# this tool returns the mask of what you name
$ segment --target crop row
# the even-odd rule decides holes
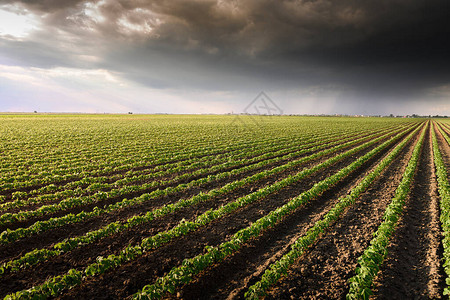
[[[349,279],[350,287],[346,299],[368,299],[372,293],[371,289],[373,281],[377,275],[380,268],[384,260],[388,253],[388,248],[390,239],[396,228],[399,220],[403,211],[405,201],[410,191],[414,175],[417,167],[421,152],[427,126],[422,132],[418,142],[414,148],[413,153],[403,174],[402,179],[396,190],[393,198],[384,213],[383,221],[374,234],[374,238],[370,242],[370,244],[364,252],[358,259],[359,266],[355,271],[356,275]]]
[[[21,291],[9,296],[13,298],[25,296],[27,297],[56,295],[63,290],[78,284],[84,279],[91,276],[102,273],[109,269],[114,268],[122,264],[123,262],[132,260],[141,255],[146,251],[150,250],[178,236],[183,235],[227,214],[231,213],[239,208],[247,205],[297,181],[312,173],[319,169],[324,168],[369,146],[375,143],[383,138],[378,138],[367,143],[330,159],[325,162],[310,169],[306,169],[295,175],[291,176],[227,204],[215,210],[210,210],[197,217],[195,221],[191,222],[182,221],[180,224],[168,231],[160,233],[152,237],[142,240],[141,244],[137,246],[128,246],[117,255],[111,255],[106,258],[99,257],[96,263],[90,265],[82,271],[78,271],[73,269],[64,275],[57,276],[49,279],[44,284],[37,286],[25,291]],[[401,132],[395,138],[390,140],[377,147],[377,151],[372,150],[370,156],[364,155],[368,159],[377,152],[385,148],[399,138],[405,133]],[[346,172],[339,172],[339,176],[346,176],[352,170],[348,167],[345,167]],[[332,179],[329,179],[326,184],[333,184]],[[321,185],[322,190],[325,186]]]
[[[89,177],[85,177],[80,180],[71,182],[63,186],[59,186],[52,184],[30,192],[14,192],[11,199],[18,200],[4,203],[0,206],[2,210],[14,207],[14,208],[32,204],[43,203],[57,200],[73,196],[82,196],[77,194],[81,193],[84,195],[92,191],[102,191],[116,187],[123,186],[132,183],[138,183],[179,172],[185,172],[202,167],[209,167],[215,164],[223,163],[232,160],[236,160],[240,158],[247,158],[265,153],[273,148],[280,148],[278,142],[273,145],[269,144],[253,148],[243,153],[242,148],[225,154],[214,156],[206,156],[201,159],[194,158],[178,162],[161,165],[155,167],[149,175],[149,170],[143,170],[129,171],[126,173],[109,176]],[[29,198],[25,200],[19,200],[27,198],[30,194],[43,192],[51,193]],[[298,144],[286,148],[289,149],[295,149]],[[82,185],[87,187],[81,190]],[[58,192],[55,191],[62,190]]]
[[[246,151],[237,150],[226,154],[215,156],[210,156],[205,159],[192,159],[170,164],[159,166],[154,168],[152,173],[146,174],[148,171],[144,170],[129,172],[122,175],[94,177],[86,177],[80,180],[69,183],[64,186],[60,186],[52,185],[43,187],[39,190],[53,193],[27,198],[30,193],[24,192],[17,192],[13,193],[12,197],[14,201],[0,204],[0,211],[32,205],[46,203],[64,199],[64,198],[86,196],[91,192],[98,191],[102,192],[133,183],[137,183],[152,180],[173,174],[191,171],[201,168],[207,170],[216,164],[225,163],[224,168],[234,167],[240,164],[249,164],[254,163],[260,160],[271,158],[297,150],[319,145],[332,139],[335,136],[317,136],[317,137],[306,139],[301,143],[295,142],[280,147],[279,143],[263,145]],[[0,217],[0,224],[4,218],[13,219],[10,215],[4,217]],[[343,135],[341,142],[348,138]],[[87,186],[82,190],[80,186]],[[230,162],[236,162],[232,166]],[[57,192],[55,191],[62,189],[62,191]]]
[[[187,130],[184,128],[175,133],[154,131],[153,132],[145,132],[139,131],[131,132],[127,130],[125,139],[115,131],[114,139],[133,141],[133,143],[126,143],[118,148],[113,146],[109,143],[96,144],[90,137],[95,139],[99,137],[99,131],[84,133],[80,142],[71,135],[67,136],[65,132],[57,128],[58,133],[62,135],[62,138],[71,138],[63,141],[73,147],[64,147],[64,151],[57,147],[50,149],[44,144],[36,144],[36,141],[31,141],[27,144],[25,140],[15,139],[21,142],[19,146],[15,147],[10,144],[5,149],[9,150],[10,156],[6,155],[1,159],[7,162],[1,165],[10,165],[17,169],[22,163],[27,164],[31,158],[41,166],[48,162],[58,163],[62,160],[67,160],[74,164],[78,162],[72,158],[95,160],[96,156],[107,157],[103,154],[107,153],[108,159],[117,156],[120,158],[125,153],[140,149],[142,145],[147,146],[142,150],[150,150],[156,152],[163,152],[169,149],[176,152],[189,146],[193,149],[206,146],[211,146],[210,141],[215,139],[214,144],[217,148],[228,144],[228,141],[235,143],[243,140],[247,141],[251,139],[255,142],[267,140],[267,138],[259,139],[255,139],[254,135],[248,132],[243,137],[236,137],[224,131],[219,134],[216,132],[201,132],[198,127]],[[188,137],[197,137],[193,139],[180,138],[182,134],[188,134]],[[90,147],[76,147],[81,144],[90,146],[95,145],[94,150]],[[153,139],[151,144],[147,143],[149,133]],[[47,141],[52,142],[56,136],[49,136]],[[26,154],[15,150],[27,149]],[[168,134],[174,136],[168,139],[166,138]],[[28,168],[33,165],[27,165]],[[4,168],[0,171],[6,171]],[[76,150],[76,152],[70,150]]]
[[[286,216],[292,213],[299,207],[304,205],[324,192],[334,186],[344,178],[396,141],[404,134],[400,133],[393,138],[385,142],[329,177],[317,183],[310,189],[293,198],[286,204],[272,211],[263,217],[254,222],[249,226],[236,232],[229,241],[221,243],[219,246],[206,248],[207,253],[199,255],[193,258],[184,260],[181,266],[175,267],[166,275],[157,279],[155,283],[146,286],[132,297],[135,299],[153,299],[162,297],[167,292],[173,293],[177,286],[190,282],[194,276],[213,264],[219,262],[236,251],[241,248],[243,244],[252,238],[259,236],[265,230],[272,227],[280,221]],[[414,134],[411,132],[408,139]],[[400,144],[404,145],[406,141]]]
[[[172,149],[167,149],[163,151],[157,151],[158,156],[149,158],[145,154],[148,150],[143,149],[144,154],[139,151],[133,150],[133,158],[130,158],[130,153],[124,153],[122,157],[118,157],[117,162],[107,161],[99,165],[87,165],[86,162],[81,162],[79,166],[75,167],[69,162],[60,166],[60,170],[40,170],[39,174],[33,175],[25,174],[12,176],[6,172],[0,179],[0,188],[4,191],[19,189],[31,186],[38,186],[44,184],[57,183],[72,180],[80,179],[84,177],[108,175],[115,172],[121,172],[143,167],[149,165],[159,165],[189,159],[193,159],[205,156],[212,156],[232,151],[245,149],[253,147],[258,144],[253,141],[247,141],[236,145],[233,144],[220,148],[212,146],[204,146],[200,147],[201,151],[194,149],[187,152],[183,148],[178,153]],[[262,146],[267,143],[279,144],[278,140],[274,139],[270,141],[261,142]]]
[[[108,159],[99,164],[93,164],[90,158],[91,164],[86,164],[86,160],[82,160],[77,164],[70,162],[64,163],[64,159],[58,160],[63,163],[55,171],[53,167],[40,170],[40,175],[36,174],[37,178],[30,181],[26,177],[14,178],[15,176],[30,176],[25,174],[18,175],[17,168],[12,168],[12,172],[16,172],[12,174],[5,172],[3,178],[8,181],[1,186],[3,191],[41,184],[57,183],[63,181],[84,177],[93,175],[98,176],[145,166],[149,164],[162,164],[168,161],[199,157],[207,154],[212,155],[226,152],[238,148],[242,149],[257,143],[255,138],[245,139],[245,142],[235,143],[230,140],[229,144],[222,142],[217,145],[212,145],[208,144],[209,138],[205,137],[204,139],[199,139],[200,144],[189,145],[189,148],[178,146],[181,152],[177,152],[176,148],[164,146],[160,149],[153,149],[151,151],[146,147],[139,149],[130,147],[127,151],[123,151],[113,160],[110,158],[113,153],[108,152]],[[276,138],[271,138],[259,139],[261,144],[276,140]],[[289,141],[290,137],[278,137],[279,142]],[[203,150],[199,153],[198,148]],[[37,165],[43,168],[42,164]]]
[[[52,249],[36,249],[26,254],[20,258],[3,264],[0,268],[0,274],[3,274],[6,270],[10,270],[14,271],[37,263],[57,255],[64,253],[73,249],[93,242],[103,237],[117,233],[124,230],[143,223],[152,221],[154,218],[163,216],[183,208],[203,202],[215,197],[226,194],[243,186],[266,178],[293,168],[296,166],[335,152],[347,147],[358,143],[366,138],[362,138],[357,140],[333,147],[333,148],[317,152],[309,156],[294,160],[272,169],[262,171],[254,175],[230,183],[220,188],[213,189],[206,193],[201,193],[188,199],[182,199],[173,204],[164,205],[157,209],[148,212],[144,215],[131,217],[124,223],[117,222],[111,223],[97,230],[86,233],[84,236],[71,238],[66,241],[56,244]]]
[[[234,144],[240,141],[256,140],[264,140],[275,135],[276,131],[272,128],[266,128],[268,135],[263,138],[259,138],[251,132],[240,131],[239,136],[235,135],[230,130],[214,131],[202,131],[199,126],[179,127],[173,127],[172,130],[161,130],[159,125],[155,128],[144,125],[145,131],[139,130],[143,127],[137,128],[129,128],[128,124],[119,125],[114,129],[120,129],[121,133],[114,130],[114,136],[111,138],[99,136],[99,133],[106,133],[104,129],[98,127],[94,130],[89,130],[89,132],[78,130],[78,135],[73,135],[73,128],[68,128],[68,130],[61,130],[60,126],[65,124],[58,124],[58,128],[54,128],[48,137],[43,137],[44,141],[51,143],[62,139],[64,143],[63,147],[52,147],[49,149],[46,144],[39,144],[35,142],[41,138],[29,139],[9,139],[9,143],[6,135],[3,149],[6,155],[8,151],[12,156],[4,155],[1,160],[6,160],[6,163],[14,164],[21,161],[27,163],[32,160],[40,165],[47,161],[52,160],[56,162],[70,158],[80,153],[86,154],[83,158],[92,159],[92,150],[97,150],[101,153],[107,152],[107,157],[113,157],[118,152],[120,156],[124,153],[129,153],[135,150],[140,150],[142,145],[146,145],[145,149],[158,152],[170,149],[174,151],[185,148],[200,148],[207,145],[211,146],[212,139],[215,147],[220,147],[230,142]],[[125,144],[118,147],[104,142],[109,141],[115,142],[116,140],[125,141]],[[19,132],[21,128],[16,128],[14,137],[21,137]],[[78,147],[78,145],[86,145],[90,146],[95,145],[95,148],[89,147]],[[15,150],[27,149],[24,153]],[[96,143],[100,139],[105,143]],[[42,130],[40,130],[36,133],[42,134]],[[152,143],[148,145],[149,137]],[[26,132],[27,138],[30,134]],[[67,148],[66,144],[72,146]],[[72,149],[77,151],[66,151]],[[15,167],[20,166],[16,164]]]
[[[355,203],[361,194],[365,192],[370,186],[392,162],[416,133],[419,128],[413,132],[399,144],[356,186],[352,189],[348,195],[341,197],[336,205],[320,220],[315,223],[304,235],[297,239],[291,247],[291,250],[277,261],[271,264],[265,272],[260,280],[249,288],[245,295],[246,299],[258,299],[259,296],[265,295],[266,290],[278,281],[288,270],[291,265],[302,255],[303,255],[328,227],[332,225],[347,208]]]
[[[151,221],[156,217],[160,217],[178,210],[182,208],[206,201],[214,197],[228,193],[240,187],[274,175],[283,172],[296,166],[334,152],[357,143],[365,139],[365,137],[357,140],[339,145],[331,149],[322,151],[306,157],[294,160],[275,168],[262,171],[252,176],[232,182],[220,188],[213,189],[206,193],[201,193],[188,199],[182,199],[173,204],[164,205],[157,209],[151,211],[142,216],[134,216],[130,218],[123,224],[119,222],[110,223],[106,226],[94,231],[89,232],[83,236],[72,238],[64,242],[59,243],[53,247],[53,250],[41,249],[36,249],[20,258],[4,264],[0,268],[0,274],[2,274],[7,270],[17,270],[26,266],[33,265],[50,257],[62,254],[77,247],[91,243],[105,236],[116,233],[142,223]],[[266,165],[271,162],[269,161],[259,163],[260,166]],[[316,151],[321,148],[317,146]]]
[[[259,163],[215,175],[211,175],[207,177],[194,180],[186,184],[180,184],[175,187],[168,187],[163,190],[158,189],[152,192],[143,194],[141,196],[131,199],[127,199],[111,204],[104,208],[95,207],[93,211],[87,212],[83,211],[77,214],[66,214],[65,216],[52,218],[42,221],[38,221],[26,228],[20,228],[13,230],[7,229],[0,234],[0,244],[10,243],[24,237],[64,225],[84,221],[90,218],[114,211],[120,209],[145,202],[159,197],[176,193],[183,191],[189,188],[204,185],[216,180],[225,179],[250,170],[256,169],[269,164],[275,161],[289,158],[302,152],[298,152],[289,154],[284,157],[280,157],[270,160],[266,160]],[[343,148],[359,142],[359,139],[331,149],[336,151]],[[143,189],[143,185],[127,187],[130,191],[138,191]],[[314,147],[303,151],[307,152],[319,150],[322,146]],[[185,176],[191,176],[191,174],[186,174]],[[312,157],[316,157],[315,153]],[[57,205],[61,205],[60,201]],[[325,151],[324,153],[330,153]],[[107,195],[108,193],[103,193]]]
[[[242,165],[251,164],[272,156],[259,149],[255,154],[266,153],[249,159],[247,158],[237,159],[237,158],[229,160],[230,157],[221,158],[214,160],[212,165],[207,164],[205,165],[194,163],[195,166],[200,166],[201,168],[189,173],[185,173],[168,180],[161,180],[155,181],[156,178],[176,173],[180,171],[188,171],[190,166],[183,168],[175,168],[145,175],[138,176],[138,178],[124,178],[112,183],[94,183],[87,189],[99,191],[92,195],[83,196],[68,198],[57,203],[43,206],[35,210],[27,211],[21,211],[13,214],[7,213],[0,216],[0,226],[2,226],[29,219],[33,217],[37,217],[63,210],[95,203],[102,201],[119,197],[123,197],[131,193],[142,192],[163,187],[169,185],[192,179],[209,173],[220,172],[230,168],[238,167]],[[30,198],[23,201],[14,201],[20,205],[38,203],[47,197]],[[238,156],[242,155],[242,151],[236,155]],[[130,183],[138,183],[131,186]],[[281,150],[279,154],[284,153]],[[298,149],[298,146],[293,147]],[[65,195],[68,193],[61,193]]]
[[[88,191],[106,187],[100,185],[102,182],[114,180],[114,175],[102,176],[98,174],[91,175],[80,172],[77,176],[85,176],[80,179],[72,178],[72,181],[65,185],[56,185],[52,183],[45,185],[40,188],[28,192],[22,191],[17,191],[12,193],[12,199],[20,201],[12,201],[7,204],[5,202],[5,208],[14,207],[19,207],[35,203],[54,201],[69,196],[78,196],[82,191],[78,187],[88,184],[93,185],[88,187]],[[320,140],[320,138],[327,138],[339,136],[343,134],[330,133],[332,134],[325,133],[318,136],[316,135],[307,136],[300,141],[291,140],[290,142],[282,144],[278,141],[272,142],[257,146],[246,147],[244,153],[248,153],[257,149],[265,149],[266,152],[273,148],[282,149],[288,144],[295,148],[296,145],[308,143],[313,140]],[[154,168],[155,171],[162,169],[170,168],[170,164],[179,164],[184,165],[202,161],[200,160],[197,152],[197,156],[179,160],[173,158],[175,162],[170,161],[165,164],[160,160],[161,164],[157,164]],[[144,180],[141,175],[133,179],[127,179],[132,176],[149,172],[145,169],[141,171],[138,166],[136,171],[129,171],[120,176],[115,176],[118,181],[123,177],[124,183],[134,180]],[[230,155],[234,152],[242,152],[242,148],[237,147],[237,150],[229,151],[224,154],[216,156],[212,155],[206,155],[202,158],[218,159],[223,158],[224,160],[231,159]],[[34,199],[20,200],[26,198],[33,194],[39,194],[43,192],[54,194],[39,195]],[[345,135],[355,134],[355,132],[348,131]],[[74,191],[69,191],[66,189],[77,189]],[[23,183],[23,184],[32,186],[34,183],[29,184]],[[175,166],[171,168],[175,171],[177,168]],[[54,193],[59,190],[63,190],[59,193]],[[361,132],[360,134],[365,134],[365,132]]]
[[[439,131],[442,135],[443,137],[450,146],[450,138],[448,133],[444,129],[444,127],[442,123],[441,124],[437,124],[438,127],[437,127]],[[450,130],[450,129],[447,128],[447,130]]]
[[[196,158],[206,155],[217,155],[221,153],[225,153],[231,151],[239,150],[275,142],[281,138],[277,138],[269,138],[258,141],[251,140],[241,141],[240,143],[224,144],[223,147],[208,145],[206,141],[196,145],[198,148],[195,152],[193,149],[187,152],[185,147],[180,147],[180,149],[158,149],[152,150],[158,153],[158,158],[173,155],[179,159],[181,154],[183,157],[192,158]],[[116,169],[116,171],[123,170],[128,166],[130,169],[140,167],[149,163],[149,148],[137,149],[131,146],[122,155],[118,157],[120,169]],[[112,161],[107,161],[102,165],[87,166],[85,160],[75,164],[71,161],[61,160],[64,164],[59,167],[64,171],[50,169],[47,171],[55,171],[58,175],[74,173],[85,172],[89,170],[85,167],[94,168],[91,170],[102,169],[108,166],[115,165],[110,163]],[[14,172],[15,177],[5,173],[0,182],[6,182],[23,181],[29,179],[26,177],[17,177],[17,175],[23,176],[32,175],[18,171]],[[290,138],[286,137],[281,139],[282,142],[289,142]],[[202,148],[201,152],[197,150]],[[50,174],[41,174],[45,176]],[[92,162],[92,157],[89,158]],[[46,171],[41,169],[41,172]],[[100,147],[100,153],[102,150]],[[77,166],[77,168],[72,167]]]
[[[130,148],[119,156],[116,161],[107,160],[102,165],[86,164],[86,161],[81,161],[77,168],[73,168],[73,163],[64,164],[57,170],[41,170],[40,174],[36,174],[36,180],[27,183],[30,178],[26,174],[18,175],[19,171],[12,176],[6,173],[3,180],[7,180],[7,183],[12,184],[15,182],[20,186],[14,186],[17,188],[49,181],[53,175],[61,176],[65,174],[67,175],[76,174],[79,176],[83,176],[107,174],[114,172],[124,171],[128,169],[139,168],[150,164],[162,164],[168,161],[197,158],[206,155],[215,155],[239,149],[246,149],[255,145],[262,145],[266,143],[273,143],[274,141],[283,142],[289,142],[289,137],[281,138],[266,138],[258,142],[253,139],[246,140],[239,143],[223,143],[222,147],[208,144],[208,138],[205,138],[206,141],[200,140],[201,144],[189,145],[194,148],[186,151],[186,147],[180,147],[180,153],[173,148],[164,147],[164,149],[158,149],[152,150],[159,155],[151,155],[149,149],[145,148],[141,149]],[[60,179],[69,179],[72,177],[65,177]],[[2,186],[4,189],[12,185]],[[50,177],[50,179],[40,178],[43,177]]]

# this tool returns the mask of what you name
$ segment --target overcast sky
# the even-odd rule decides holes
[[[317,0],[238,0],[234,1],[188,0],[110,0],[92,1],[70,0],[24,0],[10,1],[0,0],[0,111],[108,112],[175,113],[216,113],[241,112],[261,91],[265,92],[284,113],[331,114],[450,114],[450,26],[448,20],[450,2],[442,0]]]

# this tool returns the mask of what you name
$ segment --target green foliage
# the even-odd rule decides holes
[[[155,217],[162,217],[167,214],[172,213],[182,208],[200,203],[230,192],[240,187],[257,181],[267,177],[293,168],[298,165],[312,160],[358,143],[373,136],[370,136],[350,141],[325,150],[319,151],[321,149],[334,145],[336,142],[314,146],[310,148],[293,152],[284,156],[266,160],[244,168],[245,171],[258,168],[277,161],[293,158],[303,153],[320,151],[309,156],[291,161],[281,166],[272,169],[266,170],[240,180],[235,181],[220,188],[210,190],[208,193],[201,193],[188,199],[182,199],[176,203],[166,205],[140,216],[134,216],[128,219],[124,224],[115,222],[97,230],[89,232],[83,236],[71,238],[55,245],[53,251],[45,249],[35,250],[18,259],[4,263],[0,268],[0,275],[7,270],[13,271],[33,265],[46,260],[51,257],[70,251],[77,247],[92,243],[106,236],[125,230],[143,223],[152,221]],[[152,240],[144,241],[149,246],[156,247],[162,244],[156,240],[168,242],[172,233],[160,233]],[[200,217],[199,224],[204,225],[217,218],[211,212],[207,212]],[[188,227],[186,224],[174,231],[185,234],[190,231],[195,230],[195,226]],[[211,180],[218,178],[225,178],[231,175],[233,171],[223,173],[219,176],[208,178]],[[7,237],[11,242],[22,237],[20,235],[16,235],[12,232]],[[335,162],[336,159],[320,166],[321,169]],[[305,171],[302,176],[306,176],[313,171]],[[375,142],[389,134],[389,133],[376,139]],[[250,196],[256,200],[257,193]],[[231,207],[238,208],[235,203]],[[102,211],[96,209],[97,214]],[[61,220],[68,220],[64,216]],[[312,196],[317,196],[317,194],[312,194]],[[232,212],[229,209],[227,213]],[[40,227],[41,230],[46,227]],[[27,232],[22,231],[24,235]]]
[[[9,299],[37,299],[51,297],[79,284],[86,278],[104,273],[140,256],[146,251],[153,249],[267,196],[393,135],[411,130],[416,125],[408,120],[387,121],[380,119],[312,118],[287,117],[268,119],[266,124],[244,126],[231,123],[228,117],[193,116],[128,116],[126,120],[119,116],[50,116],[32,119],[0,116],[1,156],[0,191],[0,213],[0,225],[7,226],[38,217],[43,219],[28,227],[6,230],[0,234],[0,244],[9,244],[26,237],[68,224],[76,223],[190,189],[207,185],[215,181],[226,180],[247,172],[255,174],[176,202],[160,206],[155,209],[121,222],[113,222],[83,235],[66,239],[48,248],[36,249],[0,266],[0,275],[32,266],[48,259],[174,212],[186,207],[207,201],[263,179],[295,168],[300,165],[325,156],[346,151],[323,162],[235,200],[215,210],[210,210],[190,221],[184,220],[174,227],[132,245],[126,245],[120,252],[99,257],[89,266],[47,279],[43,284],[8,295]],[[164,289],[145,287],[149,295],[163,295],[166,291],[173,292],[179,284],[189,282],[195,274],[236,251],[244,242],[273,225],[296,208],[313,199],[348,175],[351,170],[345,169],[283,206],[260,219],[255,226],[238,232],[233,238],[217,247],[206,248],[206,254],[183,262],[179,269],[174,269],[172,279],[160,278]],[[123,199],[106,206],[100,206],[88,211],[48,218],[53,213],[94,204],[109,199]],[[325,229],[321,226],[304,241],[308,242]],[[35,210],[16,211],[34,205]],[[329,215],[329,221],[336,217]]]

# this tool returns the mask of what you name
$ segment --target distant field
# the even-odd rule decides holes
[[[178,298],[183,299],[253,299],[370,298],[388,299],[440,298],[447,293],[445,281],[450,282],[450,183],[450,121],[443,119],[427,120],[421,119],[272,116],[115,115],[76,115],[0,114],[0,296],[9,299],[53,298],[68,299]]]

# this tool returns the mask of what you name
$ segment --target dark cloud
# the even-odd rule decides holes
[[[415,95],[422,96],[430,89],[450,83],[450,27],[448,21],[449,2],[441,0],[394,0],[368,1],[346,0],[342,1],[320,0],[241,0],[237,1],[181,0],[138,1],[116,0],[89,1],[57,0],[38,1],[23,0],[19,1],[0,1],[0,3],[17,4],[43,17],[44,27],[42,31],[31,36],[31,41],[4,41],[0,43],[2,51],[35,64],[46,66],[67,65],[82,67],[100,67],[120,72],[129,78],[148,86],[228,90],[276,88],[306,88],[320,85],[338,87],[362,98],[392,98],[407,99]],[[98,56],[97,61],[89,63],[77,57]]]
[[[74,7],[79,3],[83,2],[83,0],[26,0],[13,1],[5,0],[0,0],[0,4],[13,4],[18,3],[31,10],[39,12],[51,13],[59,10],[66,9]]]

